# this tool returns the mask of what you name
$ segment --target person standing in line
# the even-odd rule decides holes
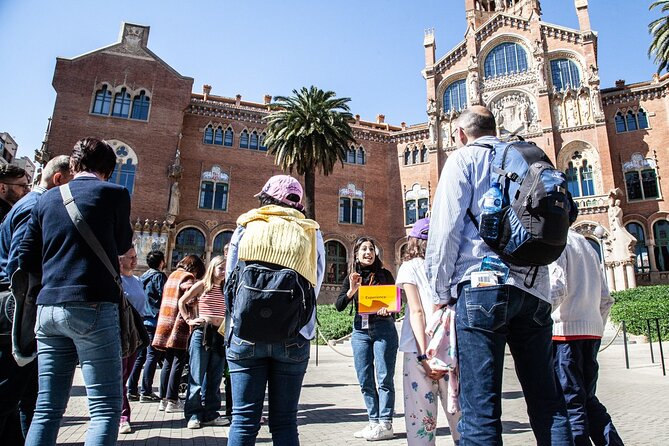
[[[12,320],[3,320],[0,336],[0,444],[22,445],[27,434],[34,413],[38,387],[37,361],[33,361],[20,368],[12,354],[11,330]],[[20,243],[26,231],[32,210],[43,194],[48,190],[70,181],[71,177],[69,163],[69,156],[61,155],[50,160],[43,169],[39,184],[34,187],[32,191],[17,201],[0,225],[0,290],[8,290],[12,276],[18,267],[18,252]]]
[[[141,316],[146,317],[148,302],[141,282],[138,277],[132,274],[137,265],[137,256],[135,248],[131,247],[126,253],[119,257],[120,271],[124,295],[128,301]],[[128,434],[132,432],[130,423],[131,409],[126,391],[126,384],[135,363],[137,353],[134,353],[127,357],[123,358],[123,397],[119,431],[122,434]]]
[[[351,342],[353,353],[354,364],[369,419],[368,425],[353,434],[355,438],[363,438],[369,441],[390,439],[394,436],[392,422],[395,398],[394,374],[399,341],[393,315],[382,307],[375,315],[362,315],[358,313],[358,291],[361,285],[395,285],[395,280],[391,272],[384,268],[378,254],[378,250],[374,240],[368,237],[361,237],[355,243],[353,252],[354,270],[344,281],[334,307],[341,312],[351,303],[355,312]]]
[[[499,143],[494,115],[483,106],[472,106],[462,111],[457,120],[456,135],[457,150],[448,156],[440,177],[432,209],[430,235],[426,249],[425,264],[428,281],[437,298],[436,304],[446,304],[456,299],[456,332],[460,381],[460,395],[461,417],[458,425],[461,446],[502,444],[501,400],[505,348],[508,343],[527,405],[530,422],[538,445],[573,445],[566,408],[553,368],[551,302],[548,269],[545,265],[531,269],[507,264],[510,271],[503,283],[494,286],[471,287],[470,273],[479,270],[486,256],[498,258],[482,238],[469,213],[478,219],[482,213],[483,197],[491,187],[491,167],[493,152],[490,147]],[[533,276],[532,286],[526,284]]]
[[[163,251],[153,250],[147,254],[146,261],[149,268],[139,279],[143,286],[147,299],[148,306],[144,322],[151,343],[139,352],[127,384],[128,391],[127,396],[130,401],[139,401],[143,403],[160,402],[160,397],[153,392],[153,381],[157,365],[163,358],[163,352],[154,348],[151,344],[155,336],[156,326],[162,298],[163,290],[167,277],[163,271],[165,264],[165,257]],[[140,375],[142,375],[141,391],[138,392]]]
[[[171,273],[165,285],[155,335],[152,343],[153,347],[164,352],[164,359],[161,371],[160,386],[160,401],[158,410],[170,413],[177,413],[183,411],[184,405],[179,399],[179,387],[181,376],[187,356],[187,350],[190,333],[190,327],[180,313],[178,306],[179,298],[191,288],[197,280],[201,279],[205,271],[205,267],[200,257],[196,255],[186,255],[177,265],[176,270]]]
[[[0,167],[0,221],[2,221],[14,204],[30,191],[30,185],[25,170],[17,166],[10,164],[2,164]]]
[[[224,323],[226,308],[222,289],[225,278],[225,257],[217,256],[210,261],[203,279],[195,283],[179,300],[179,310],[181,315],[192,328],[192,332],[189,347],[189,380],[184,412],[188,429],[198,429],[204,426],[226,426],[230,424],[228,419],[220,416],[221,399],[220,388],[225,368],[225,352],[223,336],[218,333],[219,327]],[[189,317],[191,313],[197,314],[194,318]]]
[[[233,406],[233,419],[229,434],[228,446],[250,446],[255,444],[260,425],[266,388],[269,411],[268,423],[274,445],[298,446],[297,409],[303,381],[310,355],[310,341],[316,335],[316,309],[312,308],[307,321],[299,330],[297,336],[279,341],[252,341],[235,335],[234,316],[227,327],[230,331],[226,352],[231,378]],[[288,175],[277,175],[270,178],[257,195],[260,207],[249,211],[239,217],[229,245],[226,269],[226,282],[241,260],[247,263],[263,263],[294,270],[304,281],[308,281],[316,300],[322,284],[325,270],[325,254],[323,241],[318,223],[304,216],[302,203],[303,189],[298,180]],[[265,327],[255,327],[248,328],[259,333],[264,332]],[[232,317],[235,309],[233,305],[228,310]]]
[[[33,210],[30,222],[19,248],[19,268],[31,274],[42,274],[42,288],[37,297],[37,321],[35,330],[37,342],[39,383],[39,391],[35,414],[25,442],[31,446],[51,446],[56,444],[59,429],[69,398],[76,366],[80,363],[87,396],[91,421],[87,433],[86,443],[102,446],[116,445],[122,404],[122,369],[119,313],[120,291],[115,279],[80,234],[66,210],[59,186],[44,193]],[[74,177],[69,186],[77,207],[113,265],[118,271],[118,256],[132,247],[133,230],[130,223],[130,194],[124,187],[106,181],[113,173],[117,159],[113,148],[107,143],[94,138],[86,138],[77,142],[70,157],[70,167]]]
[[[591,440],[598,446],[622,446],[623,442],[618,433],[606,408],[595,395],[599,366],[597,359],[605,324],[614,301],[610,294],[598,255],[584,236],[570,228],[566,248],[560,258],[549,266],[551,274],[551,290],[554,300],[552,317],[553,321],[553,349],[555,357],[555,370],[565,398],[575,446],[591,446]]]
[[[403,262],[399,269],[396,281],[397,286],[404,289],[407,299],[407,313],[402,326],[399,345],[399,350],[404,352],[403,371],[403,381],[407,442],[408,446],[434,446],[436,442],[437,417],[439,401],[445,413],[454,443],[458,446],[460,436],[457,430],[459,413],[450,413],[447,406],[449,391],[448,376],[446,372],[431,368],[426,352],[428,348],[429,338],[426,332],[426,322],[433,313],[433,293],[428,284],[424,266],[424,258],[430,224],[430,218],[424,218],[415,222],[409,234],[407,247]]]

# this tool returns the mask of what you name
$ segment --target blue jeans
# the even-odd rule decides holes
[[[151,345],[155,335],[156,328],[153,326],[145,325],[149,338],[149,345],[138,352],[133,368],[127,383],[127,389],[129,394],[138,395],[140,375],[143,373],[141,384],[141,395],[151,395],[153,392],[153,381],[157,364],[163,357],[163,352],[157,350]]]
[[[355,368],[368,415],[370,421],[377,421],[391,422],[394,414],[395,391],[394,384],[394,375],[396,360],[398,352],[398,334],[392,317],[378,317],[370,320],[368,329],[353,329],[351,340]]]
[[[164,351],[164,358],[163,365],[161,369],[159,394],[162,399],[166,399],[175,402],[179,400],[179,386],[181,381],[181,377],[187,358],[187,351],[169,348]]]
[[[266,386],[268,390],[269,417],[268,422],[274,445],[293,446],[299,445],[296,415],[303,379],[306,371],[310,354],[310,342],[300,335],[295,338],[275,343],[249,342],[232,335],[226,352],[231,378],[233,405],[233,417],[227,446],[243,446],[254,445],[259,430]]]
[[[220,389],[225,367],[225,359],[214,349],[206,349],[203,345],[203,328],[199,327],[192,332],[189,348],[189,382],[184,411],[186,420],[197,419],[202,422],[210,421],[219,417],[218,411],[221,406],[221,396]]]
[[[87,431],[86,446],[116,445],[122,402],[122,373],[118,305],[110,303],[71,302],[57,305],[38,305],[36,332],[38,355],[39,391],[35,413],[26,441],[29,446],[46,445],[55,445],[61,421],[67,405],[77,363],[81,363],[81,370],[85,384],[91,421]]]
[[[590,437],[596,446],[611,445],[622,446],[623,442],[619,436],[605,407],[595,395],[599,366],[596,358],[602,340],[576,340],[567,342],[559,341],[554,341],[553,345],[555,356],[555,370],[563,391],[566,402],[574,440],[576,446],[591,446]]]
[[[460,401],[462,414],[458,427],[461,435],[460,446],[480,445],[478,446],[502,445],[501,401],[505,346],[508,343],[526,402],[531,426],[539,446],[552,445],[573,445],[565,403],[554,373],[553,362],[551,305],[517,288],[505,285],[471,288],[468,283],[459,287],[456,309],[456,329],[460,375]]]

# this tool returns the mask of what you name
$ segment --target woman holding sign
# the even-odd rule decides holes
[[[394,285],[395,281],[391,273],[383,267],[374,241],[370,238],[362,237],[354,244],[354,271],[344,280],[335,307],[342,312],[352,301],[355,314],[351,343],[353,350],[354,364],[368,414],[369,424],[361,430],[354,433],[354,437],[373,441],[393,438],[392,418],[394,411],[394,401],[395,397],[394,378],[395,365],[398,346],[398,337],[392,314],[385,306],[370,314],[365,306],[360,310],[359,293],[362,287],[381,285]]]

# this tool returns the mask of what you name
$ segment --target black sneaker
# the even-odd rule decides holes
[[[160,397],[154,393],[151,394],[139,396],[139,401],[142,403],[152,403],[161,401]]]
[[[127,395],[128,400],[131,401],[139,401],[140,399],[140,395],[135,393],[132,393],[128,392]]]

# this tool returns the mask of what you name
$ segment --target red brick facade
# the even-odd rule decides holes
[[[418,207],[415,216],[431,207],[441,168],[454,145],[450,137],[458,110],[445,110],[444,94],[454,82],[464,81],[467,106],[478,102],[494,109],[502,133],[521,127],[520,134],[542,146],[563,171],[572,165],[581,175],[574,185],[581,187],[579,227],[588,237],[599,223],[608,229],[608,191],[619,187],[625,223],[636,222],[643,228],[649,250],[643,256],[649,267],[641,270],[640,281],[662,281],[665,257],[656,262],[653,244],[661,251],[669,232],[655,241],[652,225],[668,216],[663,197],[669,193],[669,185],[660,175],[669,168],[666,94],[669,78],[634,85],[600,89],[596,55],[597,36],[590,30],[586,0],[575,0],[581,30],[568,29],[541,21],[539,0],[506,1],[505,9],[495,11],[494,1],[466,0],[468,29],[464,41],[437,60],[433,33],[425,33],[427,105],[427,123],[409,127],[388,125],[380,115],[376,122],[352,122],[357,148],[364,148],[364,164],[346,163],[327,177],[317,177],[317,215],[326,242],[340,242],[350,263],[353,242],[358,236],[369,235],[379,241],[385,266],[394,271],[400,262],[400,252],[407,230],[405,200]],[[201,254],[209,259],[222,245],[213,246],[217,235],[233,230],[238,216],[258,203],[254,197],[269,176],[280,172],[265,151],[240,148],[241,132],[262,134],[269,96],[261,103],[213,95],[208,85],[199,93],[193,93],[193,78],[181,76],[147,48],[149,28],[125,23],[120,43],[71,59],[58,59],[53,82],[57,95],[47,147],[52,154],[68,153],[75,142],[83,136],[95,136],[113,141],[118,153],[135,165],[132,212],[140,254],[155,246],[173,253],[178,233],[192,227],[205,239]],[[510,73],[487,77],[486,59],[501,45],[512,43],[525,52],[525,65]],[[628,199],[624,169],[656,171],[658,190],[655,197],[648,182],[649,199]],[[114,102],[123,87],[133,103],[142,91],[151,103],[147,119],[114,118]],[[213,178],[227,184],[227,209],[209,210],[200,208],[202,175],[206,181]],[[552,82],[551,60],[570,60],[579,72],[580,84],[557,89]],[[615,113],[639,112],[640,107],[648,118],[648,129],[616,132]],[[340,223],[340,196],[349,196],[363,201],[362,224]],[[232,146],[205,142],[207,127],[233,130]],[[104,88],[112,92],[108,113],[99,113],[96,94]],[[178,212],[174,206],[174,182],[178,181]],[[325,286],[331,299],[338,286]]]

